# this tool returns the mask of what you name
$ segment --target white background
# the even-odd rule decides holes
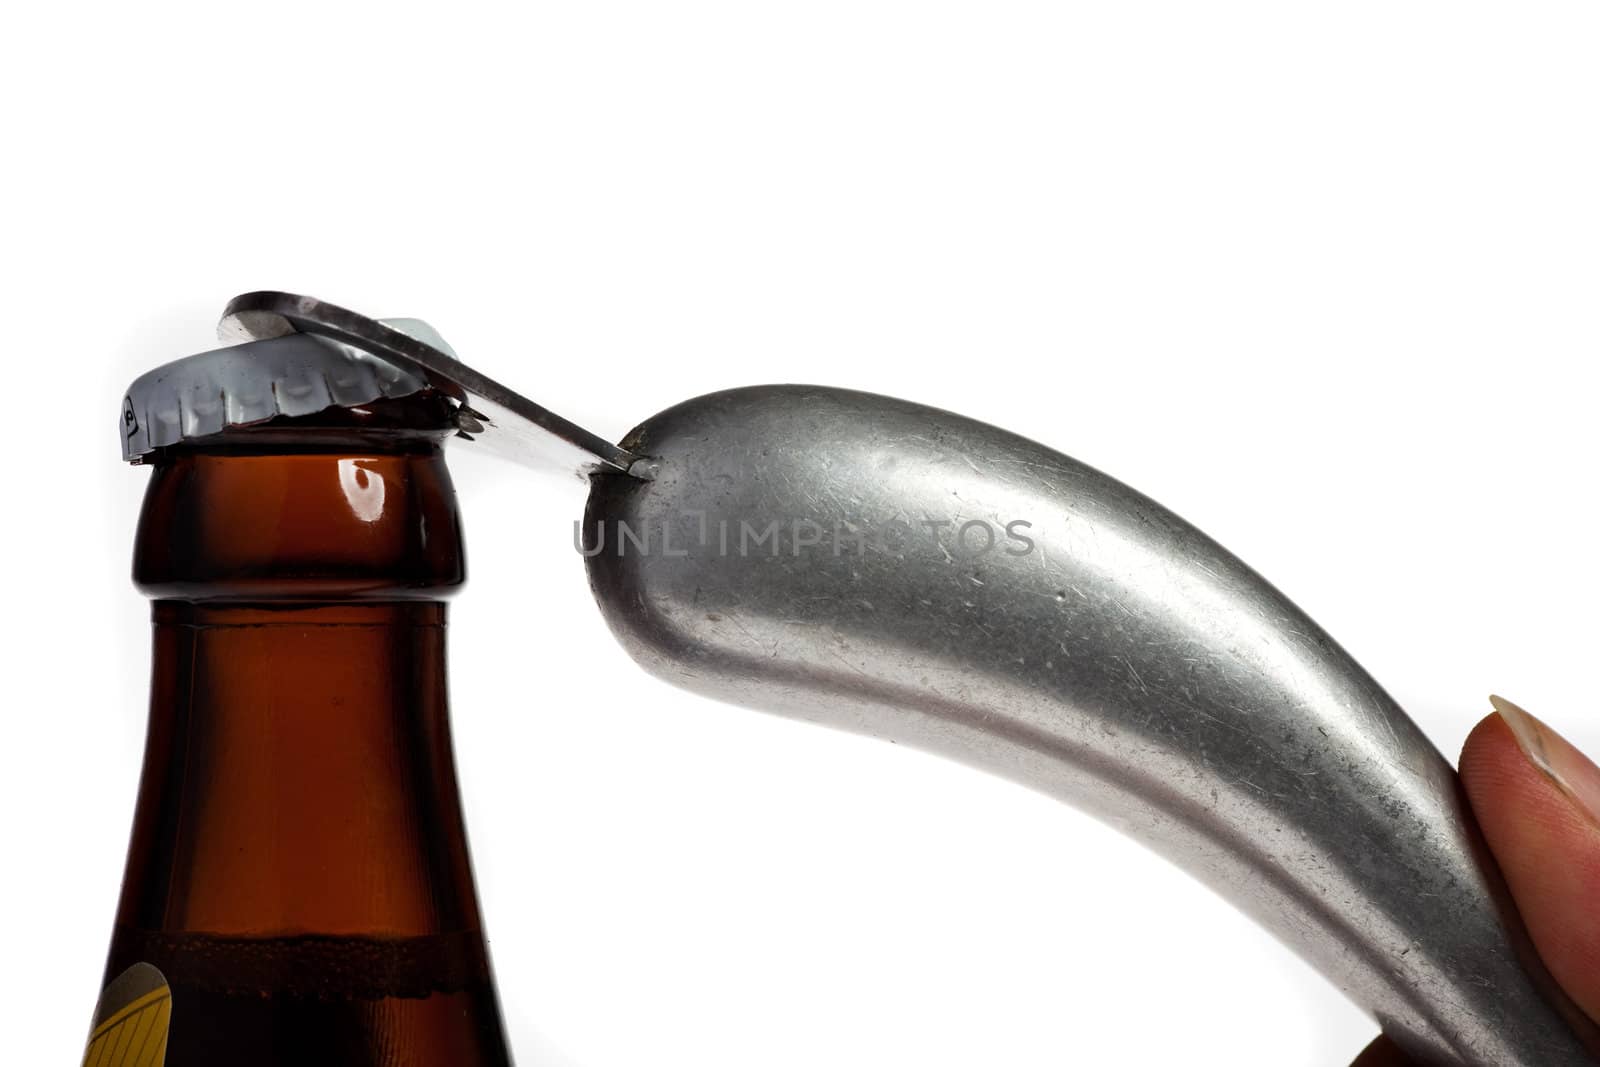
[[[714,388],[776,380],[828,383],[902,395],[1008,426],[1126,479],[1200,525],[1276,581],[1379,677],[1451,756],[1495,689],[1597,751],[1594,365],[1600,336],[1600,17],[1589,3],[857,3],[804,4],[31,4],[10,9],[0,34],[7,469],[4,724],[4,982],[18,1064],[76,1064],[103,961],[133,802],[147,686],[147,610],[126,575],[144,473],[119,464],[115,429],[123,386],[152,364],[213,346],[212,323],[229,295],[258,287],[306,291],[367,312],[427,317],[469,361],[612,439],[665,405]],[[536,476],[456,448],[452,460],[466,508],[474,580],[454,608],[452,660],[458,753],[499,984],[516,1052],[524,1067],[1199,1063],[1339,1066],[1376,1030],[1329,986],[1186,876],[1056,802],[927,756],[679,695],[635,669],[602,626],[569,539],[583,487]]]

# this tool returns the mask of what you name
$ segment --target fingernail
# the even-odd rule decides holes
[[[1490,695],[1490,702],[1506,724],[1529,761],[1561,790],[1596,826],[1600,828],[1600,768],[1591,761],[1547,725],[1514,703],[1496,695]]]

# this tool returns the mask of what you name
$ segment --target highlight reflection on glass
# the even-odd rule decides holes
[[[365,465],[366,461],[359,459],[341,459],[338,464],[341,488],[354,514],[363,521],[370,523],[378,520],[383,512],[386,490],[385,482],[381,474]]]

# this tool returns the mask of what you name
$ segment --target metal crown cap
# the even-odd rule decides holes
[[[304,416],[336,407],[360,406],[380,399],[410,396],[431,387],[422,376],[349,345],[310,333],[291,333],[200,353],[159,366],[137,378],[128,388],[121,414],[123,460],[134,463],[156,449],[282,416]],[[447,352],[448,348],[432,329],[417,320],[387,320],[389,325]]]

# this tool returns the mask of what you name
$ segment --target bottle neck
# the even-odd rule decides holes
[[[450,742],[444,669],[445,605],[410,602],[254,606],[161,601],[154,608],[154,684],[146,760],[119,925],[142,930],[259,937],[312,933],[331,936],[414,937],[479,930]]]
[[[135,545],[135,580],[155,601],[152,701],[145,763],[119,919],[124,930],[258,937],[304,934],[403,938],[479,930],[479,920],[458,797],[445,698],[445,597],[465,578],[453,489],[436,440],[405,438],[377,443],[352,436],[299,451],[187,451],[166,456],[153,473]]]
[[[499,1067],[509,1064],[478,911],[458,796],[446,708],[444,599],[464,581],[459,518],[441,451],[442,421],[406,402],[386,410],[335,412],[316,421],[245,430],[223,447],[175,449],[157,456],[133,554],[135,582],[155,601],[151,713],[144,768],[107,980],[147,963],[165,976],[172,1006],[167,1067],[338,1067],[405,1062]]]

